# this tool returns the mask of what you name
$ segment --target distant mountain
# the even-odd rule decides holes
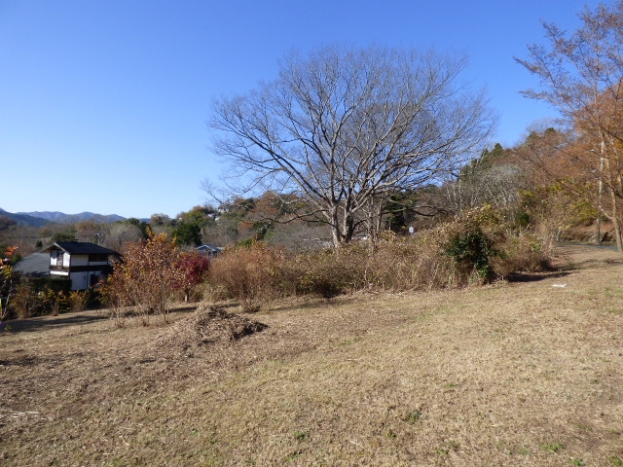
[[[67,214],[56,211],[52,212],[46,211],[41,212],[36,211],[34,212],[21,212],[16,214],[20,215],[24,215],[46,220],[47,221],[55,223],[64,224],[75,223],[83,221],[90,221],[98,223],[111,223],[124,220],[126,218],[115,214],[107,215],[103,215],[90,212],[84,212],[77,214]]]
[[[48,223],[49,221],[45,219],[40,218],[26,214],[20,213],[10,213],[0,208],[0,215],[13,220],[19,225],[22,225],[36,227],[40,227]]]
[[[90,221],[98,223],[112,223],[125,220],[127,219],[123,217],[115,214],[108,215],[104,215],[88,212],[78,213],[80,214],[69,215],[57,222],[62,223],[74,223],[84,221]]]
[[[64,218],[67,217],[67,214],[58,211],[52,212],[47,212],[49,211],[43,212],[36,211],[34,212],[20,212],[16,214],[26,215],[38,218],[44,219],[51,222],[55,222],[55,223]]]

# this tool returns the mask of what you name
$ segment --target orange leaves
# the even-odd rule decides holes
[[[134,312],[140,316],[143,324],[148,325],[150,314],[162,314],[166,320],[167,305],[172,299],[175,292],[185,280],[185,271],[179,267],[180,252],[165,234],[159,234],[145,241],[129,244],[122,262],[115,265],[113,274],[106,283],[103,293],[115,311],[119,312],[122,307],[133,306]]]

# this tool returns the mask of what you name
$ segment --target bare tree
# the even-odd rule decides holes
[[[574,155],[587,169],[581,183],[592,183],[597,197],[597,209],[613,221],[619,251],[623,251],[621,232],[623,224],[621,205],[623,198],[623,182],[621,178],[623,167],[623,126],[621,118],[623,114],[623,0],[618,0],[609,7],[602,4],[591,10],[587,7],[580,16],[583,26],[571,34],[565,33],[552,24],[544,24],[548,47],[533,45],[528,48],[531,57],[527,60],[517,59],[519,63],[541,79],[541,89],[525,91],[528,97],[547,101],[558,109],[570,128],[574,130],[580,144],[584,145],[583,156]],[[609,196],[608,203],[602,203],[601,194],[607,190]]]
[[[308,199],[312,207],[302,217],[319,218],[330,226],[334,245],[349,242],[358,228],[384,212],[375,205],[400,189],[412,189],[438,181],[480,150],[492,127],[493,119],[482,94],[470,92],[457,81],[466,60],[437,54],[372,47],[364,49],[334,47],[320,49],[306,58],[292,53],[282,64],[278,78],[244,95],[215,101],[210,126],[219,131],[214,141],[215,151],[233,163],[237,176],[248,175],[251,186],[261,184],[285,193],[289,189]]]
[[[103,239],[102,244],[107,247],[120,252],[124,251],[126,244],[140,241],[143,237],[141,230],[136,225],[124,223],[116,223],[111,225],[108,233]]]

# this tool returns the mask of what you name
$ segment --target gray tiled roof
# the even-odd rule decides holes
[[[30,276],[45,276],[49,274],[50,260],[50,255],[47,253],[34,253],[18,261],[13,268],[14,271]]]
[[[53,244],[42,250],[42,252],[49,252],[54,249],[59,248],[68,253],[74,255],[102,254],[109,255],[121,256],[118,252],[89,242],[71,242],[61,241]]]

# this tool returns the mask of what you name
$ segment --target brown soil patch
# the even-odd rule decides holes
[[[121,328],[98,311],[14,323],[14,331],[0,331],[0,466],[364,466],[616,466],[623,463],[623,264],[617,252],[572,245],[561,248],[560,270],[521,282],[501,282],[482,288],[398,295],[358,295],[339,297],[330,303],[320,300],[283,301],[253,316],[265,326],[218,309],[182,310],[171,313],[168,324],[156,318],[148,328],[128,319]]]

